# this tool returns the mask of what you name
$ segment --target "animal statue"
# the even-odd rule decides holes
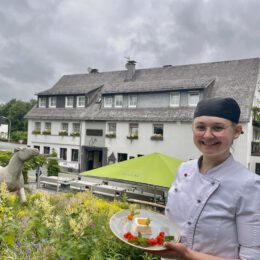
[[[0,166],[0,183],[5,181],[7,185],[7,189],[11,192],[12,192],[16,191],[20,198],[21,203],[22,202],[26,202],[26,197],[24,187],[24,181],[22,173],[22,170],[24,162],[28,160],[34,156],[39,154],[39,150],[35,148],[25,147],[18,147],[14,149],[14,153],[9,162],[7,166],[3,167]]]

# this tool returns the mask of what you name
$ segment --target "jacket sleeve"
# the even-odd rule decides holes
[[[241,260],[253,260],[260,259],[260,180],[259,176],[255,175],[254,177],[249,179],[245,184],[242,189],[238,200],[236,216],[237,231],[238,237],[238,241],[240,245],[240,251],[239,255]]]

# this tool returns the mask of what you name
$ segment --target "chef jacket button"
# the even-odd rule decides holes
[[[177,192],[179,190],[176,188],[174,188],[174,191]]]
[[[189,221],[188,224],[189,225],[193,224]]]
[[[212,180],[211,185],[215,185],[215,182],[213,181]]]
[[[201,200],[199,199],[196,201],[199,203],[201,203]]]

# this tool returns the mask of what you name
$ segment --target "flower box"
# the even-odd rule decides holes
[[[160,134],[155,134],[151,136],[151,140],[160,141],[162,141],[163,140],[163,136]]]
[[[68,136],[68,132],[65,130],[61,130],[59,133],[60,136]]]
[[[41,130],[37,129],[34,129],[32,132],[32,134],[41,134]]]
[[[45,135],[51,135],[51,130],[47,129],[46,129],[42,131],[42,134]]]
[[[77,137],[75,136],[80,136],[80,132],[78,131],[74,131],[70,133],[70,136]]]
[[[128,139],[132,140],[137,139],[138,139],[138,134],[134,134],[132,133],[128,135],[127,138]]]
[[[107,133],[104,135],[108,138],[116,138],[116,133],[110,132],[112,133]]]

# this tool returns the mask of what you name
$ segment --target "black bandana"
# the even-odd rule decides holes
[[[232,98],[222,98],[218,97],[216,98],[206,99],[202,100],[198,103],[194,113],[194,118],[201,116],[212,116],[227,119],[235,123],[239,123],[240,113],[240,108],[237,102]]]

